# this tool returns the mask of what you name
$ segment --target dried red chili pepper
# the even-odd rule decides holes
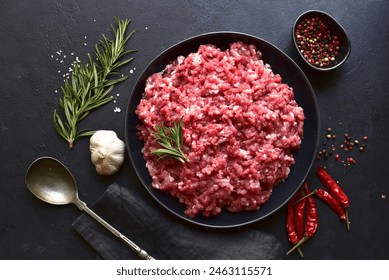
[[[290,200],[288,203],[287,208],[287,213],[286,228],[288,236],[288,240],[293,244],[295,244],[299,241],[298,238],[297,233],[295,229],[294,220],[294,204],[297,198],[297,195],[294,195]]]
[[[312,237],[315,233],[317,229],[318,223],[318,214],[317,210],[316,203],[313,196],[312,195],[307,197],[307,208],[305,226],[304,228],[305,230],[303,237],[295,246],[286,253],[287,255],[297,248],[302,244]],[[309,185],[308,183],[304,183],[304,190],[306,194],[310,194],[311,193],[308,187]]]
[[[346,214],[344,209],[334,197],[326,191],[322,189],[318,189],[312,192],[316,193],[316,195],[326,203],[338,216],[341,220],[346,221]]]
[[[304,237],[307,239],[313,236],[317,229],[318,223],[318,214],[315,200],[312,196],[308,196],[310,197],[307,197],[307,213],[305,225],[305,230]],[[304,184],[304,190],[306,194],[310,193],[309,187],[308,189],[309,184]]]
[[[349,208],[350,206],[349,200],[347,196],[337,183],[327,172],[322,166],[318,166],[316,172],[319,179],[322,183],[328,190],[331,195],[345,208]]]
[[[337,214],[340,219],[346,221],[346,216],[344,208],[340,205],[338,201],[329,193],[323,189],[316,189],[311,192],[311,193],[300,198],[294,203],[297,204],[302,200],[305,199],[309,196],[314,195],[316,195],[322,200]]]
[[[349,227],[349,223],[347,217],[346,211],[332,195],[323,189],[316,189],[309,194],[304,196],[295,202],[295,204],[299,203],[299,200],[301,200],[315,194],[329,206],[338,216],[341,220],[346,221],[346,225],[348,230],[350,229]]]
[[[289,242],[293,244],[297,244],[299,240],[295,227],[294,219],[295,213],[294,203],[295,203],[300,193],[296,193],[291,199],[288,203],[287,208],[287,215],[286,226],[288,237]],[[302,258],[303,256],[303,255],[300,249],[298,248],[299,253]]]
[[[305,207],[306,203],[306,198],[304,198],[305,193],[302,190],[299,195],[299,199],[294,204],[294,223],[298,239],[299,240],[303,239],[304,229]]]
[[[328,190],[331,195],[338,201],[345,210],[347,228],[350,229],[350,223],[348,213],[348,209],[350,206],[349,198],[347,196],[334,179],[327,172],[322,166],[318,166],[316,172],[317,175],[319,179],[322,183]]]

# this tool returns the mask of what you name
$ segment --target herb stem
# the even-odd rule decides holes
[[[58,134],[68,142],[69,148],[72,148],[75,141],[79,138],[85,136],[91,136],[95,131],[88,129],[78,130],[78,123],[89,115],[91,111],[113,100],[113,96],[108,96],[113,89],[115,85],[126,80],[129,76],[123,76],[116,79],[108,79],[113,75],[117,74],[116,70],[120,67],[132,61],[132,57],[125,60],[121,60],[126,56],[136,51],[134,50],[125,50],[125,45],[135,31],[131,31],[126,37],[126,32],[131,20],[122,20],[115,17],[117,28],[111,25],[115,39],[111,40],[104,35],[99,46],[96,44],[94,52],[97,62],[88,54],[88,63],[78,63],[74,65],[70,80],[65,80],[64,84],[61,88],[63,95],[59,101],[60,112],[54,110],[53,118],[54,126]]]
[[[183,118],[181,118],[179,122],[174,122],[172,127],[167,127],[163,124],[155,126],[155,130],[153,133],[155,137],[159,144],[163,148],[155,149],[150,153],[156,155],[160,158],[168,157],[177,160],[183,163],[188,162],[189,160],[181,149],[183,144],[182,136]]]

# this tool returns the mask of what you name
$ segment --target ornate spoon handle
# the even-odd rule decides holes
[[[154,258],[148,254],[145,250],[142,249],[112,226],[98,215],[89,208],[85,203],[78,199],[74,202],[76,204],[79,209],[84,211],[88,214],[98,222],[104,227],[120,239],[129,247],[135,252],[136,252],[141,259],[148,260],[154,260]]]

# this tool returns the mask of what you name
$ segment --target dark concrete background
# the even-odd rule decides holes
[[[122,0],[104,1],[5,1],[0,2],[0,140],[1,167],[0,186],[0,259],[95,259],[97,254],[70,226],[80,213],[75,206],[55,207],[39,201],[29,193],[24,182],[25,171],[31,162],[38,157],[46,155],[56,157],[68,166],[78,181],[80,198],[89,204],[93,203],[113,181],[130,188],[141,188],[128,158],[120,172],[112,177],[102,177],[96,173],[89,159],[88,139],[79,140],[71,151],[53,129],[52,114],[58,103],[64,74],[77,55],[82,61],[104,33],[108,35],[114,16],[133,20],[129,28],[137,31],[127,46],[140,51],[134,55],[135,61],[120,71],[129,74],[129,79],[115,88],[116,103],[112,102],[94,112],[83,122],[81,126],[115,130],[123,140],[125,111],[132,87],[142,71],[154,57],[166,48],[188,37],[211,31],[234,31],[247,33],[264,39],[277,46],[302,66],[316,93],[321,115],[321,138],[324,142],[328,126],[338,135],[336,145],[340,144],[346,131],[353,138],[360,139],[367,134],[369,138],[365,152],[348,153],[358,161],[354,166],[346,166],[332,158],[315,162],[326,165],[348,193],[352,204],[350,215],[352,222],[350,232],[323,203],[318,203],[320,224],[316,236],[302,247],[306,259],[389,259],[389,218],[389,197],[387,144],[389,139],[389,112],[388,52],[389,32],[387,16],[389,11],[388,1],[248,1],[126,1]],[[299,15],[308,9],[320,9],[330,14],[340,22],[349,34],[352,46],[351,54],[347,62],[339,69],[327,74],[313,72],[302,65],[297,53],[293,48],[291,37],[292,24]],[[284,226],[285,220],[285,208],[271,217],[252,226],[275,235],[285,247],[289,248]],[[312,171],[308,178],[314,186],[320,184]],[[285,259],[299,259],[298,254],[292,254]],[[122,109],[120,113],[114,113],[115,106]]]

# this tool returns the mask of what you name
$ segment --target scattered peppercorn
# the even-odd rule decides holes
[[[352,157],[348,157],[343,160],[341,154],[337,150],[341,151],[345,154],[351,154],[354,149],[358,146],[358,151],[363,152],[366,147],[366,141],[368,140],[368,136],[362,136],[364,143],[360,143],[361,141],[357,139],[353,139],[349,133],[344,133],[344,140],[337,146],[335,145],[337,137],[332,128],[327,128],[326,133],[327,131],[326,137],[327,141],[323,141],[322,144],[323,147],[329,145],[331,146],[327,149],[323,149],[319,150],[316,159],[319,161],[323,159],[326,160],[330,158],[334,153],[334,159],[337,161],[349,166],[356,164],[356,160]],[[333,142],[334,144],[330,143]]]
[[[339,54],[340,43],[338,37],[338,36],[332,34],[325,21],[322,20],[317,17],[303,19],[297,26],[295,32],[295,36],[296,42],[300,52],[307,61],[313,65],[320,67],[326,66],[333,62]]]

